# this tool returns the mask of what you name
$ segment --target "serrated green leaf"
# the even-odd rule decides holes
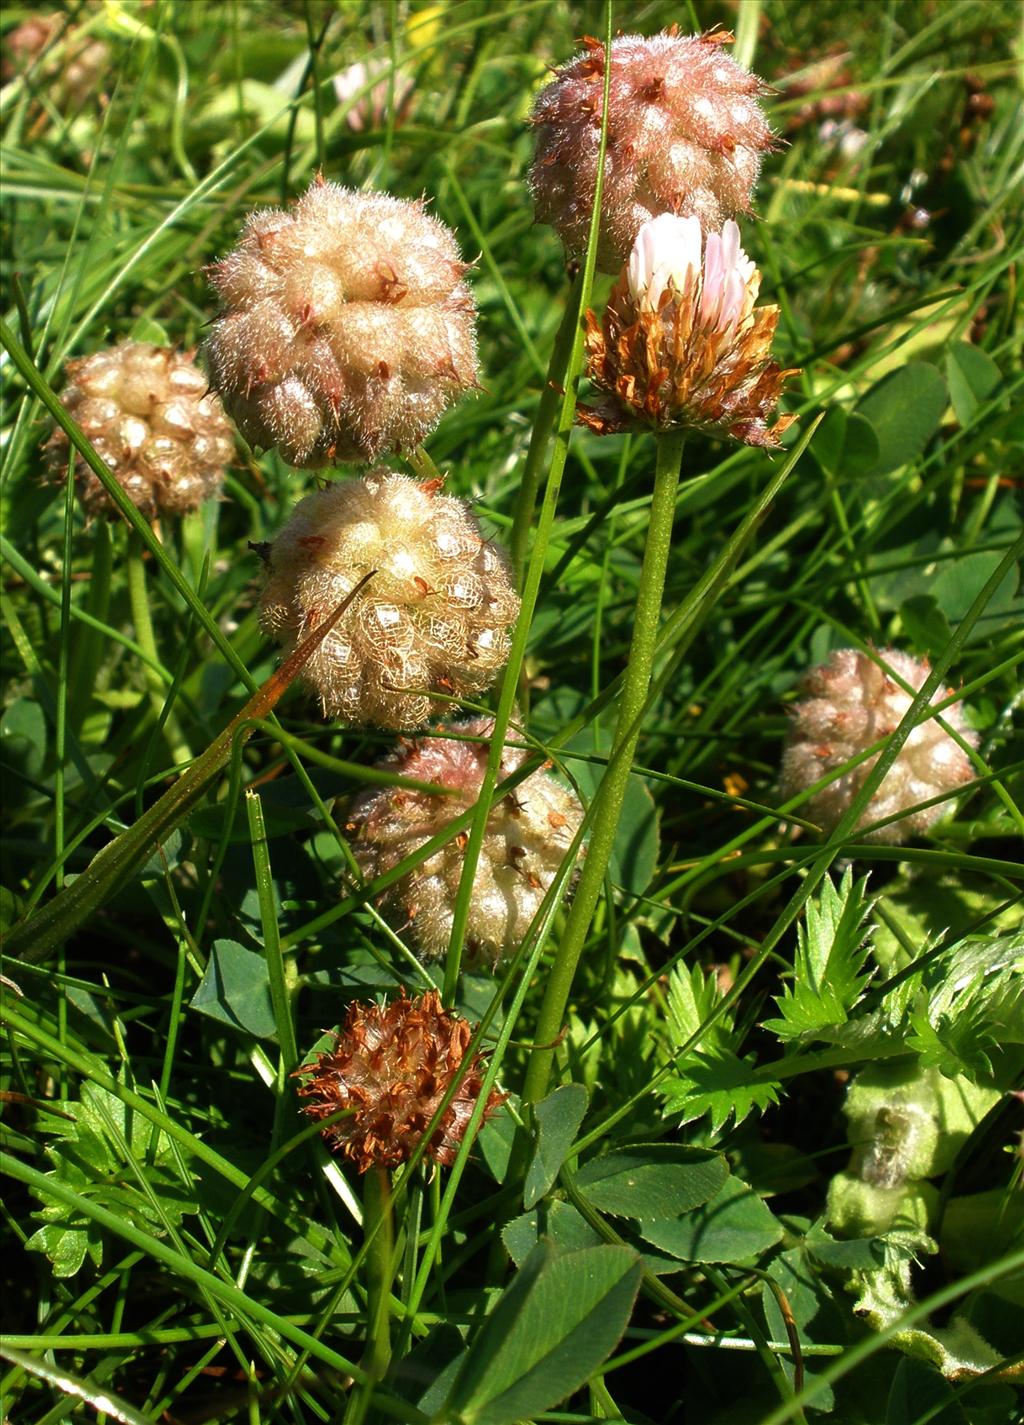
[[[688,1056],[674,1075],[666,1079],[662,1088],[667,1113],[680,1115],[682,1123],[691,1122],[710,1114],[712,1131],[716,1133],[733,1117],[737,1127],[752,1111],[762,1112],[778,1101],[780,1084],[759,1074],[754,1056],[740,1057],[728,1049],[710,1053],[697,1052]]]
[[[808,900],[804,920],[797,928],[797,949],[792,980],[781,997],[775,997],[782,1017],[764,1021],[764,1027],[785,1041],[796,1038],[813,1039],[824,1028],[845,1024],[872,976],[863,969],[870,950],[870,933],[864,925],[872,904],[866,894],[867,876],[853,884],[852,869],[848,867],[838,888],[825,875],[818,895]]]
[[[575,1186],[592,1206],[599,1211],[641,1220],[676,1217],[706,1202],[720,1191],[730,1173],[724,1155],[708,1150],[665,1144],[647,1144],[612,1152],[590,1160],[575,1175]]]
[[[537,1132],[536,1148],[526,1175],[523,1203],[526,1209],[532,1208],[551,1188],[578,1132],[587,1108],[588,1092],[583,1085],[570,1083],[558,1087],[535,1107],[534,1114]]]
[[[626,1247],[605,1245],[555,1256],[550,1246],[542,1243],[531,1253],[473,1341],[444,1407],[435,1418],[436,1423],[458,1421],[465,1425],[512,1425],[554,1407],[593,1375],[618,1342],[628,1322],[643,1271],[638,1255]]]
[[[141,1115],[128,1113],[123,1101],[88,1081],[82,1086],[81,1099],[61,1105],[68,1118],[57,1120],[53,1141],[45,1149],[55,1168],[45,1176],[79,1196],[87,1196],[152,1232],[162,1232],[167,1221],[177,1224],[187,1212],[196,1211],[196,1204],[184,1191],[169,1140],[162,1132],[154,1136],[151,1127]],[[82,1268],[87,1257],[98,1267],[102,1261],[104,1236],[92,1218],[40,1193],[45,1206],[35,1215],[46,1224],[34,1233],[26,1245],[48,1256],[55,1276],[72,1277]],[[141,1190],[126,1156],[136,1163],[145,1161],[147,1180],[158,1205]]]

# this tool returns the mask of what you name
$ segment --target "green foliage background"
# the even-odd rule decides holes
[[[416,1167],[397,1186],[392,1376],[378,1387],[361,1375],[369,1279],[360,1226],[360,1189],[301,1120],[288,1072],[352,998],[433,983],[350,877],[336,809],[390,739],[324,724],[296,690],[230,759],[199,806],[65,946],[9,960],[4,1022],[7,1413],[47,1423],[78,1414],[149,1420],[655,1421],[763,1425],[824,1415],[841,1422],[1013,1421],[1024,1315],[1019,1101],[1024,1033],[1021,915],[1021,177],[1020,10],[993,0],[611,2],[613,30],[734,28],[738,54],[778,88],[768,110],[789,145],[769,159],[744,240],[781,312],[775,356],[801,371],[788,402],[801,416],[778,457],[692,435],[686,444],[655,676],[610,873],[577,976],[551,1094],[509,1158],[523,1078],[563,912],[539,957],[461,979],[459,997],[509,1103],[448,1175]],[[533,224],[526,185],[531,97],[584,34],[606,32],[603,3],[117,0],[61,10],[109,48],[98,87],[68,108],[57,83],[27,76],[2,90],[5,320],[42,379],[6,362],[3,415],[4,701],[0,732],[6,814],[0,873],[5,925],[43,905],[169,785],[179,755],[201,755],[277,663],[253,613],[261,565],[250,545],[270,538],[314,478],[241,453],[220,501],[162,530],[145,560],[122,523],[86,525],[65,489],[42,482],[40,452],[65,360],[130,337],[196,346],[213,311],[201,268],[231,245],[246,211],[299,193],[314,175],[430,200],[476,263],[484,390],[449,413],[427,448],[500,541],[507,539],[568,284],[558,238]],[[787,703],[804,669],[846,646],[897,646],[948,668],[981,735],[974,782],[924,845],[822,844],[778,815],[775,779]],[[608,757],[651,503],[653,443],[574,431],[526,650],[526,734],[591,800]],[[908,1169],[899,1214],[880,1219],[843,1173],[858,1136],[841,1112],[847,1077],[878,1062],[863,1092],[939,1123],[940,1152]],[[352,132],[329,77],[371,55],[416,83],[409,119]],[[821,121],[843,116],[865,136],[856,154],[821,139]],[[740,533],[774,478],[780,484],[755,529]],[[29,12],[9,4],[5,34]]]

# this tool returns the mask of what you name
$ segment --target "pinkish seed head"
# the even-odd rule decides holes
[[[547,772],[538,769],[491,807],[474,882],[466,934],[469,959],[493,964],[521,945],[550,885],[565,860],[584,814],[577,797]],[[381,764],[405,777],[446,787],[452,795],[442,796],[389,786],[360,794],[352,804],[347,823],[355,856],[366,879],[375,879],[412,854],[480,798],[494,720],[481,717],[439,727],[437,736],[425,737],[399,750]],[[426,959],[444,955],[449,944],[467,837],[460,834],[388,889],[385,900]],[[500,763],[499,782],[521,766],[528,753],[506,745]]]
[[[727,216],[749,211],[763,153],[774,147],[774,138],[757,100],[769,87],[723,52],[732,37],[723,31],[684,37],[668,30],[652,37],[621,36],[612,43],[607,150],[597,260],[600,270],[615,273],[627,256],[642,223],[665,212],[696,217],[705,231],[720,229]],[[564,67],[538,97],[531,117],[539,136],[530,175],[537,220],[555,226],[569,254],[577,257],[586,247],[596,182],[603,102],[604,50],[599,41],[587,39],[585,51]]]
[[[259,448],[277,447],[288,463],[308,469],[416,447],[435,427],[446,408],[476,381],[475,308],[453,233],[418,202],[402,201],[381,193],[362,193],[319,180],[286,210],[261,209],[248,217],[239,245],[208,271],[222,301],[222,315],[215,321],[205,350],[213,383],[245,437]]]
[[[792,725],[783,755],[781,786],[783,798],[789,800],[831,772],[839,774],[797,809],[828,832],[837,826],[878,759],[877,753],[842,773],[844,765],[898,726],[914,697],[885,672],[886,665],[916,693],[929,675],[929,664],[893,649],[880,650],[876,660],[855,649],[833,651],[827,662],[804,676],[800,689],[810,696],[791,707]],[[895,845],[928,830],[947,809],[942,803],[913,811],[919,803],[953,792],[973,778],[970,758],[936,720],[928,720],[916,726],[857,824],[855,831],[904,812],[895,820],[862,838]],[[955,703],[944,709],[940,716],[971,748],[978,744],[978,735],[969,729],[961,704]],[[951,689],[939,687],[930,700],[937,704],[951,696]]]

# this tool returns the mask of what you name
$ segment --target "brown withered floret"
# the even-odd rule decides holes
[[[797,372],[781,368],[770,354],[780,309],[774,305],[754,306],[761,276],[740,248],[738,229],[731,221],[704,239],[704,259],[696,220],[663,215],[642,227],[632,255],[610,295],[601,322],[589,309],[585,317],[587,374],[609,397],[594,407],[579,406],[577,418],[600,434],[616,433],[638,421],[659,430],[684,425],[754,445],[775,447],[796,416],[784,413],[769,426],[787,378]],[[664,275],[675,264],[670,280]]]
[[[465,1065],[472,1029],[469,1023],[444,1009],[436,990],[413,999],[403,996],[387,1005],[352,1003],[333,1048],[295,1072],[308,1080],[297,1092],[310,1100],[303,1110],[318,1122],[346,1109],[346,1115],[323,1129],[325,1139],[364,1174],[370,1167],[393,1168],[407,1161],[422,1142],[432,1120],[455,1078],[461,1078],[454,1096],[445,1109],[425,1149],[426,1156],[446,1167],[453,1163],[483,1089],[482,1059],[478,1053]],[[488,1098],[482,1122],[503,1103],[505,1095],[493,1090]]]

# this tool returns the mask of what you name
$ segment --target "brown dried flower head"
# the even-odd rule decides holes
[[[777,446],[782,433],[797,417],[784,414],[768,427],[786,378],[796,372],[781,369],[769,354],[780,310],[775,306],[755,307],[761,273],[742,250],[738,227],[731,221],[703,238],[698,220],[665,214],[644,224],[636,238],[630,257],[609,297],[601,324],[590,310],[585,317],[588,374],[611,398],[596,408],[580,407],[579,419],[601,434],[620,431],[636,420],[659,429],[684,425],[754,445]]]
[[[207,379],[190,354],[145,343],[127,342],[66,364],[69,382],[61,396],[62,403],[82,429],[132,502],[150,520],[160,513],[181,513],[194,509],[218,491],[235,448],[232,432],[217,396],[208,392]],[[98,478],[76,454],[74,470],[77,491],[88,513],[114,516],[118,512]],[[64,431],[57,427],[44,448],[52,478],[62,482],[68,471],[69,443]]]
[[[896,729],[914,698],[885,671],[888,667],[916,693],[929,675],[929,664],[893,649],[882,650],[875,659],[855,649],[833,651],[826,663],[805,675],[800,688],[808,697],[791,708],[792,724],[783,756],[781,787],[784,800],[795,796]],[[861,839],[894,844],[926,831],[948,808],[942,804],[913,810],[919,803],[953,792],[973,778],[971,760],[934,718],[916,726],[856,826],[855,831],[903,812],[899,819],[868,833]],[[827,831],[834,829],[853,801],[878,758],[877,753],[840,775],[804,802],[798,811]],[[978,735],[969,729],[961,704],[953,703],[940,716],[971,747],[977,746]],[[951,696],[951,689],[940,687],[932,694],[931,703],[938,704]]]
[[[0,77],[5,84],[22,74],[33,89],[45,93],[50,104],[62,111],[80,107],[98,93],[99,83],[109,64],[109,51],[106,44],[67,22],[67,17],[55,12],[29,16],[4,36]]]
[[[333,1048],[296,1072],[308,1080],[297,1092],[310,1100],[303,1108],[317,1122],[345,1109],[347,1115],[323,1130],[324,1138],[363,1172],[372,1166],[392,1169],[408,1160],[424,1138],[431,1121],[455,1078],[461,1079],[424,1152],[434,1161],[446,1167],[453,1162],[483,1088],[482,1059],[477,1053],[465,1064],[472,1029],[468,1022],[443,1009],[436,990],[414,999],[402,997],[385,1006],[352,1003]],[[504,1101],[505,1095],[491,1091],[482,1122]]]
[[[376,571],[354,606],[308,661],[303,677],[320,698],[325,716],[403,730],[422,726],[438,708],[437,694],[455,697],[479,694],[491,684],[509,657],[509,629],[520,609],[504,555],[486,539],[464,501],[438,493],[437,482],[420,482],[381,468],[359,479],[342,480],[302,499],[270,548],[268,577],[261,601],[261,623],[289,654],[336,607],[366,573]]]
[[[466,932],[468,960],[492,964],[520,946],[580,827],[584,811],[575,795],[542,769],[531,774],[491,807],[474,881]],[[450,796],[433,795],[404,788],[384,787],[359,794],[350,808],[346,829],[351,833],[354,854],[366,879],[375,879],[412,854],[480,798],[494,720],[485,716],[439,727],[442,736],[424,738],[407,745],[380,764],[409,778],[449,788]],[[463,832],[389,888],[383,901],[407,926],[424,958],[444,956],[450,939],[467,838]],[[500,763],[499,782],[520,767],[528,755],[524,749],[506,746]]]
[[[259,448],[277,447],[289,464],[311,468],[416,447],[434,428],[446,408],[476,381],[475,307],[453,232],[425,211],[425,203],[354,191],[319,179],[287,210],[264,209],[248,217],[239,245],[208,272],[224,307],[205,348],[212,380],[246,439]]]
[[[695,216],[705,230],[719,229],[727,216],[748,211],[762,156],[775,142],[757,100],[769,87],[722,51],[733,37],[724,31],[682,37],[673,28],[652,37],[621,36],[612,42],[607,148],[597,258],[599,269],[614,273],[625,259],[643,222],[664,212]],[[536,154],[530,175],[537,221],[554,225],[570,255],[580,256],[587,244],[598,165],[604,89],[604,46],[588,37],[583,51],[538,96],[531,119],[538,131]]]

